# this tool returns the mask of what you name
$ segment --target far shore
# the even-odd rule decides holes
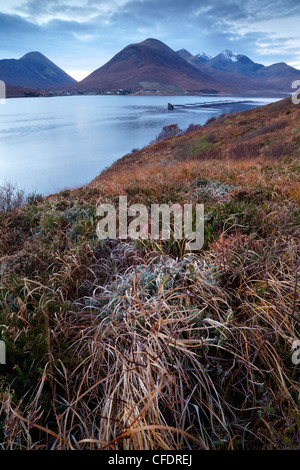
[[[159,96],[177,96],[222,97],[230,96],[231,97],[245,97],[270,98],[274,97],[283,98],[287,97],[293,93],[291,92],[272,92],[268,93],[264,92],[247,92],[233,93],[217,92],[203,93],[195,91],[180,91],[176,92],[158,91],[145,91],[143,90],[130,92],[114,91],[88,92],[77,92],[75,93],[62,91],[42,90],[29,90],[16,87],[16,91],[9,88],[9,93],[7,89],[6,97],[7,99],[18,98],[49,98],[58,97],[81,96]]]

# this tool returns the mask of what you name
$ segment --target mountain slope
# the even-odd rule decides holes
[[[255,75],[255,79],[260,79],[273,86],[280,88],[284,88],[289,87],[291,90],[292,82],[300,79],[300,70],[294,68],[290,66],[285,63],[277,63],[270,66],[263,67],[263,68],[258,70]]]
[[[45,89],[54,89],[74,84],[76,83],[76,81],[42,54],[38,52],[30,52],[22,57],[18,60],[14,59],[6,59],[0,60],[0,79],[9,85],[16,86]]]
[[[181,57],[187,61],[188,61],[192,58],[194,57],[190,52],[185,49],[180,49],[180,50],[175,52]]]
[[[148,39],[140,43],[129,45],[116,55],[107,63],[102,67],[95,71],[73,88],[83,91],[94,91],[118,90],[124,88],[138,90],[152,90],[175,91],[188,90],[199,91],[202,89],[212,89],[222,91],[222,84],[218,82],[212,77],[207,76],[196,68],[188,63],[170,48],[160,41],[153,39]]]
[[[22,87],[17,87],[9,85],[6,85],[6,98],[28,97],[33,97],[42,96],[42,91],[41,94],[38,90]]]
[[[115,184],[119,190],[119,181],[126,181],[132,178],[136,182],[133,176],[143,168],[148,171],[158,164],[157,171],[165,174],[165,166],[161,170],[161,161],[168,162],[170,168],[179,165],[184,165],[190,159],[191,163],[204,172],[203,167],[205,161],[212,160],[212,167],[217,159],[224,163],[228,157],[234,161],[239,160],[246,162],[247,157],[252,166],[254,181],[257,167],[252,165],[254,157],[261,165],[263,161],[267,166],[269,159],[300,158],[300,130],[294,131],[300,118],[300,105],[295,107],[290,97],[255,109],[223,115],[194,131],[159,141],[131,154],[127,154],[101,173],[90,185],[97,186]],[[199,154],[191,152],[193,141],[203,142],[209,136],[213,136],[214,145],[199,150]],[[291,174],[290,179],[294,181],[296,187],[296,177]],[[282,180],[277,184],[283,189],[284,184]],[[247,184],[247,173],[243,178]],[[290,191],[288,183],[285,188]],[[169,171],[164,178],[168,178]],[[174,148],[178,145],[178,151]],[[155,177],[152,171],[151,177]],[[148,185],[148,179],[144,180]],[[184,141],[188,145],[183,145]]]

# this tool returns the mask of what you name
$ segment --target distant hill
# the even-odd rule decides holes
[[[9,85],[6,85],[6,98],[28,97],[35,97],[43,95],[43,93],[41,93],[37,90],[29,88],[21,87],[17,87]]]
[[[300,70],[291,67],[284,63],[279,63],[268,66],[254,62],[247,56],[240,54],[236,54],[231,51],[226,49],[215,57],[211,58],[203,53],[194,56],[183,48],[176,52],[189,63],[193,65],[208,75],[221,80],[220,71],[224,74],[222,79],[226,82],[229,75],[234,83],[240,82],[244,84],[246,91],[250,91],[254,88],[268,88],[269,91],[275,91],[290,92],[292,83],[295,80],[300,79]],[[247,80],[245,83],[245,77]]]
[[[6,59],[0,60],[0,80],[1,80],[10,85],[40,89],[55,89],[77,83],[76,81],[42,54],[38,52],[31,52],[18,59]]]
[[[156,90],[165,91],[176,92],[184,90],[198,91],[205,90],[211,90],[222,91],[222,84],[212,77],[208,76],[189,63],[181,57],[174,51],[162,42],[151,38],[140,43],[128,45],[103,66],[96,70],[91,74],[72,88],[85,92],[110,91],[117,91],[121,89],[146,90],[152,91]]]
[[[264,67],[260,69],[256,73],[256,78],[262,80],[266,83],[270,84],[272,86],[282,89],[286,88],[290,88],[293,81],[300,79],[300,70],[294,68],[290,66],[285,63],[277,63],[272,65]]]

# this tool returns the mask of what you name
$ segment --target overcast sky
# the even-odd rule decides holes
[[[238,0],[37,0],[0,0],[0,58],[18,58],[30,51],[39,51],[76,78],[80,79],[106,62],[128,44],[142,41],[150,37],[161,40],[174,50],[185,48],[193,54],[204,52],[214,56],[226,48],[235,52],[248,55],[252,60],[267,65],[277,62],[283,61],[300,69],[300,0],[250,0],[242,2]]]

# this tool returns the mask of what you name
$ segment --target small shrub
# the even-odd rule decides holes
[[[37,205],[43,201],[43,196],[41,194],[31,193],[26,197],[26,203],[33,205]]]
[[[22,206],[26,203],[27,199],[26,195],[24,190],[19,189],[17,185],[10,182],[5,182],[0,188],[0,211],[7,212],[18,208]]]
[[[182,134],[182,130],[179,128],[177,124],[172,124],[170,125],[164,126],[162,130],[158,135],[154,141],[155,142],[159,142],[164,140],[170,137],[174,137],[179,135]]]
[[[228,117],[228,114],[226,113],[221,114],[217,119],[219,124],[220,123],[224,123]],[[232,114],[232,111],[229,113]]]
[[[244,159],[256,157],[259,155],[260,151],[260,144],[256,142],[246,142],[244,143],[239,143],[232,147],[230,153],[231,157],[238,160],[240,159]]]
[[[202,128],[202,125],[200,124],[196,124],[193,123],[189,124],[189,125],[185,131],[185,133],[188,133],[193,131],[198,130]]]
[[[277,159],[283,157],[289,156],[290,154],[294,149],[293,143],[278,141],[273,143],[268,147],[267,154],[268,156],[274,159]]]
[[[209,125],[218,119],[216,117],[212,117],[208,119],[204,125],[204,126],[208,126]]]
[[[9,212],[19,208],[27,204],[36,205],[40,204],[43,200],[43,195],[36,193],[31,193],[27,194],[23,189],[19,189],[16,183],[6,182],[0,187],[0,211],[5,212]]]
[[[217,137],[215,133],[210,133],[212,134],[208,134],[206,137],[206,141],[209,143],[216,143],[217,141]]]

